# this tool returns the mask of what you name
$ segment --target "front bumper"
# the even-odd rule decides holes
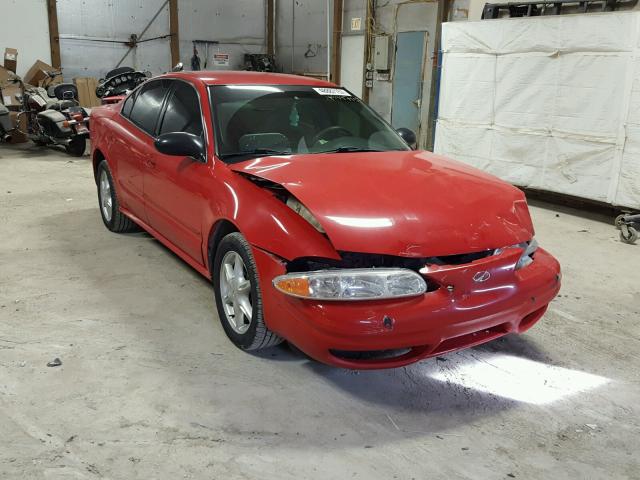
[[[510,333],[522,333],[538,321],[560,289],[560,267],[556,259],[543,249],[538,249],[532,264],[520,270],[513,269],[522,251],[514,249],[461,266],[435,268],[424,275],[441,286],[437,290],[418,297],[393,300],[353,302],[322,302],[291,297],[276,290],[272,284],[272,279],[286,272],[284,262],[266,252],[253,248],[261,282],[265,320],[268,327],[320,362],[346,368],[361,369],[391,368],[409,364],[424,358],[480,344]],[[482,282],[472,280],[479,272],[489,272],[490,278]],[[370,358],[354,358],[353,352],[371,352]],[[396,357],[387,351],[402,351]],[[384,351],[384,355],[372,355]]]

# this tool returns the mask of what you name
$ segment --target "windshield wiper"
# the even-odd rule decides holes
[[[232,157],[246,156],[263,155],[273,156],[278,155],[291,155],[290,151],[288,152],[271,149],[263,148],[256,148],[256,149],[244,151],[237,152],[225,153],[220,156],[222,159],[226,159]]]
[[[344,147],[339,147],[335,149],[325,151],[315,152],[318,153],[341,153],[364,152],[381,152],[382,150],[367,148],[351,146],[342,146]]]

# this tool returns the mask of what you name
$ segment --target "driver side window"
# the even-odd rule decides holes
[[[152,80],[145,84],[137,96],[131,112],[128,118],[141,129],[154,137],[157,122],[163,102],[168,89],[167,82],[162,80]]]
[[[199,99],[194,87],[182,81],[174,81],[175,87],[167,103],[166,109],[160,129],[159,134],[175,132],[187,132],[202,137],[203,135],[203,128],[201,111]]]

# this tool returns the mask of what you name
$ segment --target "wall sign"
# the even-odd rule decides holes
[[[362,26],[362,19],[359,17],[355,17],[351,19],[351,30],[353,31],[357,31],[361,30]]]
[[[223,53],[214,53],[213,56],[213,65],[218,66],[229,66],[230,62],[229,60],[230,58],[229,54]]]

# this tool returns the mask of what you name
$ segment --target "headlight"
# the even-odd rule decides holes
[[[529,265],[533,262],[533,254],[537,251],[538,247],[538,243],[534,238],[529,242],[525,242],[507,247],[503,249],[496,249],[494,253],[496,255],[501,253],[507,248],[518,248],[523,249],[523,253],[516,264],[515,269],[516,271]]]
[[[537,251],[538,247],[538,243],[534,238],[528,243],[522,244],[524,251],[522,255],[518,261],[515,268],[517,270],[525,267],[529,265],[533,262],[533,254]]]
[[[273,281],[274,287],[281,292],[295,297],[320,300],[368,300],[407,297],[420,295],[425,293],[427,289],[426,283],[420,275],[410,270],[402,269],[380,269],[346,269],[293,273],[276,277]]]
[[[308,209],[293,196],[289,196],[287,200],[286,205],[297,213],[321,233],[326,233],[322,227],[318,221]]]

